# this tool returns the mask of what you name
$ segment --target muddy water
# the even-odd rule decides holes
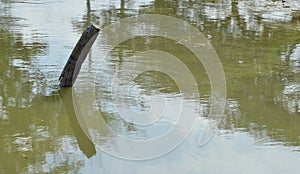
[[[0,160],[0,173],[187,173],[284,173],[298,173],[300,169],[300,44],[300,5],[298,1],[290,0],[284,4],[280,1],[232,1],[228,0],[216,1],[118,1],[36,1],[8,1],[0,1]],[[95,104],[100,108],[106,124],[113,128],[115,132],[127,138],[144,139],[156,137],[171,128],[176,120],[172,116],[179,112],[176,103],[180,99],[188,108],[195,104],[200,106],[188,111],[198,114],[198,121],[189,137],[176,149],[160,158],[138,162],[122,160],[111,156],[104,152],[93,142],[85,134],[75,113],[74,104],[70,90],[60,90],[57,80],[69,54],[83,30],[93,22],[101,28],[122,19],[138,14],[164,14],[186,21],[201,31],[214,47],[223,65],[227,84],[227,101],[225,115],[218,127],[215,136],[204,146],[197,145],[202,125],[211,121],[208,115],[211,97],[209,80],[204,68],[187,49],[167,39],[158,37],[141,37],[126,41],[115,48],[105,59],[101,53],[106,51],[105,33],[101,33],[86,60],[78,80],[77,93],[81,96],[91,89],[90,78],[95,85]],[[200,96],[187,92],[180,96],[180,90],[174,81],[163,73],[149,71],[141,74],[133,81],[115,74],[129,74],[146,67],[148,62],[139,61],[130,57],[138,51],[155,50],[167,51],[180,58],[190,70],[196,80]],[[147,127],[131,124],[118,117],[120,110],[115,110],[116,102],[112,99],[111,78],[118,84],[131,84],[128,91],[119,90],[119,96],[125,98],[131,109],[139,113],[148,113],[151,107],[160,105],[161,99],[168,101],[170,111],[153,127]],[[84,99],[77,101],[82,109],[86,104]],[[94,66],[100,59],[102,67]],[[117,146],[108,142],[105,144],[111,147]],[[126,107],[120,106],[123,112],[127,112]]]

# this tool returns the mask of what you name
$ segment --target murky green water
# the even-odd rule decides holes
[[[47,0],[43,1],[0,0],[0,7],[0,173],[168,173],[299,173],[300,153],[300,5],[297,0],[289,0],[284,4],[280,1],[225,0],[215,1],[185,1],[181,0],[171,1],[158,0],[152,1],[125,0],[87,1],[72,0],[64,1]],[[171,116],[164,117],[153,129],[127,123],[118,117],[111,99],[110,79],[113,71],[134,73],[137,68],[146,66],[147,62],[132,61],[131,56],[138,51],[155,49],[170,52],[186,64],[196,79],[200,93],[200,109],[192,112],[200,112],[199,119],[192,133],[180,147],[160,158],[143,162],[126,161],[113,157],[103,152],[90,141],[83,132],[75,115],[70,90],[59,90],[57,79],[73,47],[84,29],[92,23],[97,24],[100,28],[136,14],[163,14],[183,19],[199,29],[211,42],[219,56],[224,67],[227,84],[227,99],[226,116],[222,121],[214,137],[204,146],[197,146],[201,124],[209,121],[210,83],[203,67],[186,48],[164,38],[154,37],[136,38],[123,43],[112,51],[110,55],[104,59],[101,54],[106,49],[105,35],[100,35],[87,58],[78,81],[83,85],[93,72],[98,72],[96,79],[96,103],[102,110],[104,119],[117,133],[130,138],[152,138],[172,127],[174,120]],[[158,102],[163,94],[172,104],[179,96],[179,90],[174,81],[164,74],[153,72],[146,72],[137,77],[130,88],[128,102],[135,111],[142,113],[150,111],[149,100],[150,95],[153,99],[152,104]],[[186,92],[184,103],[196,103],[194,94]],[[82,94],[90,89],[90,83],[77,87],[77,93]],[[125,84],[129,83],[127,78],[119,78],[116,83]],[[102,60],[102,67],[94,66],[97,60]]]

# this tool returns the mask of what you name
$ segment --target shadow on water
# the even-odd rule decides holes
[[[79,147],[85,155],[89,158],[96,154],[95,144],[91,141],[87,134],[86,135],[87,130],[82,130],[87,127],[84,124],[84,120],[79,123],[78,119],[80,118],[76,117],[75,107],[79,108],[78,103],[78,101],[74,101],[72,95],[73,88],[64,88],[59,91],[61,98],[62,96],[63,106],[65,109],[69,119],[69,121],[77,141]]]
[[[194,1],[177,0],[133,1],[129,0],[111,1],[103,1],[69,2],[57,1],[41,3],[1,0],[0,5],[0,173],[34,173],[38,171],[46,173],[79,173],[88,161],[98,156],[97,149],[85,132],[84,127],[75,112],[79,102],[72,99],[72,88],[58,90],[56,83],[63,64],[68,55],[67,51],[72,45],[66,41],[80,33],[91,23],[95,23],[101,26],[116,22],[123,18],[138,14],[161,14],[173,16],[184,20],[190,23],[200,30],[211,42],[219,55],[224,67],[227,80],[228,98],[226,114],[220,129],[232,132],[233,136],[238,132],[244,132],[255,139],[255,145],[249,143],[251,148],[256,149],[262,145],[275,148],[274,153],[280,151],[280,145],[286,146],[289,152],[300,145],[300,78],[300,5],[298,0],[288,0],[283,6],[280,1],[262,0],[260,4],[253,1],[232,0],[210,1],[212,0]],[[160,38],[136,38],[122,44],[112,52],[111,63],[115,66],[121,66],[134,51],[143,51],[147,49],[158,49],[168,52],[172,52],[188,65],[199,84],[199,90],[205,102],[209,102],[210,90],[209,81],[205,72],[186,49]],[[63,16],[54,16],[48,19],[34,20],[40,15],[49,16],[44,14],[45,9],[51,8],[55,10],[62,5],[71,8],[71,12],[66,11]],[[154,77],[158,75],[149,73],[137,80],[138,84],[151,92],[152,88],[151,84],[144,83],[149,76]],[[120,131],[127,135],[138,129],[130,124],[124,124]],[[116,126],[114,115],[108,112],[103,113],[105,121]],[[260,156],[249,153],[246,157],[256,161],[246,166],[255,167]],[[296,160],[280,154],[280,159],[274,159],[286,164]],[[239,152],[234,145],[227,155],[234,156]],[[176,91],[175,87],[161,90],[167,93]],[[203,162],[209,162],[207,154],[202,154]],[[28,6],[33,9],[34,15],[28,16]],[[83,12],[74,14],[73,5]],[[213,153],[214,159],[222,159],[219,154]],[[35,26],[45,25],[45,31]],[[60,31],[59,26],[66,28],[67,32]],[[207,166],[217,166],[213,160]],[[206,152],[215,152],[216,148],[212,148]],[[97,56],[94,50],[89,56]],[[222,150],[222,146],[214,145]],[[221,166],[221,170],[229,166]],[[113,168],[113,164],[106,165]],[[23,16],[27,14],[28,20]],[[74,32],[68,36],[69,31]],[[67,18],[67,14],[72,17]]]
[[[63,164],[69,160],[60,158],[61,155],[66,159],[68,155],[60,150],[64,143],[72,145],[74,134],[78,143],[79,147],[88,158],[92,157],[96,152],[95,148],[79,129],[77,120],[72,111],[68,110],[68,114],[69,121],[65,119],[64,102],[67,102],[68,97],[58,97],[57,93],[58,87],[54,84],[57,78],[55,74],[56,69],[51,65],[41,66],[39,62],[46,59],[51,43],[47,40],[48,36],[42,32],[31,29],[26,25],[27,19],[20,17],[15,17],[12,13],[16,4],[14,1],[0,1],[0,126],[0,173],[34,173],[38,171],[43,172],[70,170],[76,171],[81,165],[77,164],[71,164],[82,160],[82,157],[72,160],[67,164]],[[70,132],[69,122],[74,132]],[[55,164],[55,160],[62,161]],[[65,165],[70,169],[63,169]],[[66,153],[70,149],[65,149]],[[53,84],[52,78],[55,79]],[[75,146],[74,151],[77,150]]]

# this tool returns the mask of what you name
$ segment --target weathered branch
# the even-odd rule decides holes
[[[73,85],[78,75],[82,65],[89,51],[97,37],[99,33],[100,29],[96,28],[96,27],[92,25],[89,27],[83,32],[81,37],[77,43],[70,56],[59,78],[60,83],[60,87],[68,87]]]

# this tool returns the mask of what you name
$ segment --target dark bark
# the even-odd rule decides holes
[[[86,29],[77,43],[70,56],[59,78],[60,83],[60,87],[69,87],[73,85],[78,75],[81,68],[81,66],[85,59],[89,51],[97,37],[100,30],[92,25]]]

